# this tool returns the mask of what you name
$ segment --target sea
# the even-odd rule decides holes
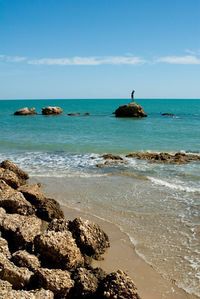
[[[153,163],[149,161],[135,158],[126,158],[126,154],[136,152],[166,152],[171,153],[182,152],[200,155],[200,99],[135,99],[141,105],[149,117],[143,118],[116,118],[113,112],[121,105],[129,103],[130,99],[63,99],[47,100],[0,100],[0,161],[9,159],[27,172],[33,177],[61,182],[65,186],[68,196],[64,197],[62,203],[70,207],[88,212],[113,223],[128,235],[138,254],[165,278],[174,282],[178,287],[182,288],[188,293],[200,297],[200,161],[181,165]],[[109,165],[98,169],[97,164],[105,162],[101,155],[106,153],[119,154],[127,161],[123,164]],[[59,105],[63,110],[62,115],[52,116],[44,116],[41,112],[42,107]],[[33,116],[15,116],[13,112],[24,107],[35,108],[38,114]],[[68,113],[81,113],[70,117]],[[166,116],[162,113],[171,113],[174,115]]]

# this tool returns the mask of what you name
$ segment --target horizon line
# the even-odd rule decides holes
[[[103,97],[105,98],[10,98],[6,99],[4,98],[0,98],[0,101],[13,100],[107,100],[133,100],[130,98],[109,98]],[[153,97],[151,98],[135,98],[133,102],[136,100],[192,100],[200,100],[200,98],[170,98]]]

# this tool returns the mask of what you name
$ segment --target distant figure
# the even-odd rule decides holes
[[[133,102],[134,100],[134,96],[135,90],[133,90],[131,94],[131,98]]]

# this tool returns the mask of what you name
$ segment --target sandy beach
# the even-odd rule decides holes
[[[138,289],[140,296],[144,299],[156,299],[185,298],[194,299],[199,297],[189,294],[176,286],[174,281],[170,281],[161,276],[153,267],[148,264],[136,253],[135,249],[128,236],[124,233],[115,225],[99,217],[96,217],[90,213],[87,213],[82,210],[74,208],[70,208],[67,204],[67,194],[63,193],[63,189],[60,189],[59,183],[56,190],[52,184],[52,180],[47,178],[44,179],[35,177],[31,179],[31,182],[35,182],[42,181],[43,185],[43,192],[48,196],[54,198],[59,201],[67,219],[73,219],[77,217],[82,217],[93,221],[99,224],[103,230],[107,233],[110,239],[111,246],[104,256],[104,260],[100,261],[94,261],[92,266],[98,267],[102,267],[105,271],[109,272],[121,269],[125,271],[134,281]],[[63,204],[63,200],[60,199],[65,197],[65,204]],[[69,186],[65,185],[66,191]]]

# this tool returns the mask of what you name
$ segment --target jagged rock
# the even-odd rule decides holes
[[[109,154],[105,154],[102,156],[106,161],[107,159],[114,160],[124,160],[121,156],[117,155]]]
[[[16,115],[34,115],[38,113],[35,112],[35,108],[30,108],[26,107],[24,108],[23,108],[19,110],[18,110],[13,114]]]
[[[20,180],[16,174],[8,169],[0,168],[0,179],[5,181],[8,185],[15,189],[17,189],[21,184]]]
[[[82,219],[83,218],[77,218],[72,221],[69,222],[69,229],[72,233],[73,237],[75,238],[78,246],[81,250],[81,252],[89,256],[97,257],[105,252],[106,248],[110,247],[110,245],[109,240],[107,235],[99,226],[99,225],[91,221]]]
[[[2,280],[0,278],[0,298],[9,298],[11,297],[7,297],[8,292],[12,290],[12,286],[8,281]]]
[[[8,169],[13,172],[20,178],[23,180],[25,180],[29,179],[29,175],[24,171],[21,169],[15,164],[8,160],[4,160],[4,161],[0,163],[0,167],[6,169]]]
[[[55,115],[60,114],[64,111],[59,107],[55,107],[49,106],[48,107],[42,108],[42,114],[45,115]]]
[[[62,269],[73,270],[80,266],[83,266],[84,260],[81,254],[80,250],[77,246],[75,241],[72,236],[71,232],[67,231],[63,232],[47,231],[40,235],[35,238],[35,251],[39,253],[44,262],[48,264],[54,264]]]
[[[98,268],[97,271],[89,269],[83,268],[79,268],[74,272],[73,277],[75,283],[74,287],[71,292],[71,297],[74,298],[96,298],[95,293],[98,287],[99,282],[106,276],[105,272],[101,269],[101,277],[98,272]]]
[[[140,105],[136,103],[132,102],[134,103],[128,103],[130,104],[120,106],[115,112],[116,117],[147,117],[146,113],[144,111]]]
[[[69,220],[67,220],[63,218],[64,219],[55,219],[50,222],[48,226],[48,229],[46,230],[53,231],[58,232],[58,231],[62,232],[64,231],[68,231],[68,228]]]
[[[58,219],[63,218],[64,218],[64,214],[60,207],[59,203],[56,200],[48,198],[45,198],[44,200],[36,204],[36,210],[37,208],[36,214],[38,217],[46,221],[50,221],[56,218]]]
[[[39,299],[53,299],[54,297],[54,293],[49,290],[39,289],[41,290],[33,290],[29,291],[19,290],[12,290],[7,293],[6,292],[6,297],[1,298],[4,299]]]
[[[8,243],[7,240],[3,239],[5,238],[0,237],[0,253],[2,253],[9,259],[11,258],[11,254],[8,247]]]
[[[24,196],[31,204],[35,205],[39,203],[44,200],[45,200],[45,198],[40,189],[41,185],[40,183],[38,184],[28,184],[24,185],[19,188],[18,187],[18,191],[22,192]]]
[[[40,219],[35,216],[25,216],[17,214],[6,214],[2,216],[2,222],[0,219],[0,230],[2,231],[3,235],[7,240],[11,251],[15,251],[20,249],[24,249],[26,248],[31,250],[35,236],[41,233],[43,229],[43,225],[44,225]]]
[[[4,209],[0,207],[0,231],[3,223],[3,219],[4,220],[6,216],[6,212],[5,209]]]
[[[16,192],[16,190],[15,190],[8,185],[4,180],[0,179],[0,200],[6,199],[7,198]]]
[[[70,289],[74,286],[74,282],[71,278],[69,272],[65,270],[55,269],[39,268],[36,273],[36,277],[38,285],[43,288],[51,290],[55,295],[63,298],[69,293]]]
[[[98,298],[112,298],[112,299],[116,298],[125,299],[138,299],[140,298],[137,292],[137,290],[132,280],[123,271],[119,270],[117,272],[109,273],[99,286],[98,293]]]
[[[8,197],[0,197],[0,206],[4,208],[7,212],[8,213],[16,213],[22,215],[33,215],[35,212],[35,208],[26,200],[21,192],[18,192],[16,191]],[[1,189],[0,191],[1,193]]]
[[[12,284],[15,289],[19,289],[22,288],[30,283],[31,276],[33,275],[33,272],[30,271],[26,268],[22,267],[18,267],[8,260],[4,254],[0,253],[0,279],[5,280],[6,280]]]
[[[12,262],[14,262],[14,264],[20,267],[25,267],[29,269],[31,271],[35,272],[40,266],[40,262],[36,256],[27,252],[28,251],[22,250],[20,250],[13,253],[12,258]]]

